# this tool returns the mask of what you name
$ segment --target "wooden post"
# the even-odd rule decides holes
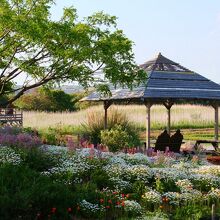
[[[171,128],[170,130],[171,124],[171,111],[170,111],[173,104],[174,103],[172,103],[169,101],[168,101],[164,103],[164,105],[167,109],[167,131],[170,136],[170,132]]]
[[[167,111],[167,121],[168,119],[167,124],[167,131],[170,136],[170,124],[171,120],[170,115],[170,108],[168,108]]]
[[[104,129],[107,129],[107,111],[111,104],[111,102],[109,101],[104,101],[104,112],[105,110],[104,117]]]
[[[151,128],[150,129],[151,121],[151,117],[150,112],[151,114],[150,109],[152,105],[151,103],[145,103],[146,108],[147,112],[146,123],[146,148],[147,150],[150,146],[150,130]]]
[[[216,105],[214,106],[215,112],[215,140],[218,141],[218,126],[219,122],[218,113],[218,105]]]
[[[215,217],[215,204],[212,204],[211,218],[213,220],[217,219]]]

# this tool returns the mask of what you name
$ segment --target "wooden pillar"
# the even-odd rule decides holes
[[[168,101],[164,103],[164,105],[167,109],[167,131],[170,136],[170,132],[171,128],[170,130],[171,124],[171,111],[170,111],[173,104],[174,103],[172,103],[169,101]]]
[[[213,106],[215,110],[215,140],[218,141],[218,128],[219,124],[218,109],[218,105],[216,104],[217,105]]]
[[[170,136],[170,124],[171,120],[170,115],[170,108],[168,108],[167,111],[167,131]]]
[[[107,125],[108,127],[107,122],[107,118],[108,120],[107,115],[107,111],[111,104],[111,102],[109,101],[104,101],[104,112],[105,110],[104,117],[104,129],[107,129]]]
[[[146,123],[146,148],[148,149],[150,146],[150,139],[151,133],[150,135],[151,123],[151,116],[150,112],[151,113],[150,109],[152,105],[151,103],[145,103],[146,108],[147,112]]]

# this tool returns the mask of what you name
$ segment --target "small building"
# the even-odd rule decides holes
[[[105,117],[105,129],[107,126],[107,110],[110,105],[114,103],[118,103],[128,101],[133,101],[144,104],[146,107],[147,112],[146,131],[146,142],[147,146],[150,146],[150,110],[152,105],[157,104],[161,104],[165,106],[167,110],[167,129],[170,134],[170,125],[171,117],[170,110],[173,104],[177,104],[182,102],[195,103],[205,103],[208,105],[212,106],[215,112],[215,140],[218,140],[218,109],[220,102],[220,85],[195,72],[190,70],[175,62],[165,57],[160,53],[154,58],[139,66],[146,71],[146,83],[137,87],[132,90],[128,89],[115,89],[111,90],[112,96],[103,96],[95,91],[80,101],[101,101],[104,103]]]

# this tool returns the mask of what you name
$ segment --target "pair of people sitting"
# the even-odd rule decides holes
[[[160,151],[165,151],[167,146],[168,148],[169,146],[169,150],[179,154],[181,145],[182,144],[183,136],[180,131],[179,129],[178,129],[175,134],[173,134],[170,138],[170,136],[167,131],[168,130],[164,130],[158,137],[156,141],[155,147],[155,151],[159,150]]]

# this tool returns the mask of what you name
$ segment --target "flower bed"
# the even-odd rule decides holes
[[[220,194],[220,166],[210,164],[206,161],[200,161],[194,158],[190,160],[183,158],[176,159],[173,155],[158,154],[157,156],[151,157],[138,153],[134,154],[126,154],[122,153],[116,154],[96,150],[87,148],[74,151],[63,147],[55,146],[49,146],[35,147],[35,151],[28,152],[26,148],[2,147],[0,149],[0,180],[3,187],[0,190],[0,219],[71,219],[75,218],[92,219],[151,219],[146,216],[157,216],[157,219],[168,219],[170,215],[174,219],[201,219],[199,218],[210,216],[212,203],[216,205],[217,215],[219,210]]]

